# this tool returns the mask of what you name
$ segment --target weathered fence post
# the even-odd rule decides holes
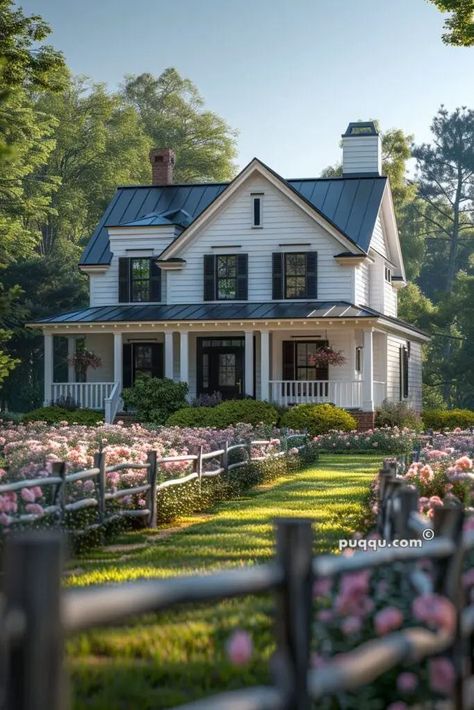
[[[148,507],[150,512],[149,521],[149,527],[153,528],[157,526],[157,452],[154,450],[150,450],[147,455],[147,460],[148,466],[147,473],[147,477],[150,487],[148,491]]]
[[[63,637],[61,624],[60,603],[63,548],[61,536],[57,531],[35,531],[13,536],[7,542],[5,560],[5,623],[15,620],[18,634],[6,642],[8,670],[5,693],[5,710],[62,710],[64,693],[63,658]]]
[[[100,524],[104,524],[106,516],[106,504],[105,500],[106,480],[106,455],[102,450],[94,455],[94,467],[99,468],[99,472],[97,480],[98,500],[98,506],[99,520]]]
[[[412,512],[418,512],[418,490],[413,486],[402,486],[395,496],[393,503],[393,536],[398,539],[409,539],[415,536],[409,525],[409,519]]]
[[[454,551],[452,555],[437,562],[434,584],[435,591],[447,597],[455,606],[457,614],[455,637],[453,644],[447,652],[450,656],[456,671],[456,680],[453,698],[454,710],[464,710],[464,682],[469,673],[468,665],[469,657],[468,639],[463,638],[461,627],[461,616],[464,605],[464,594],[462,580],[464,553],[462,542],[463,535],[464,511],[460,506],[452,507],[445,506],[435,509],[434,522],[434,529],[436,536],[442,536],[451,540],[454,544]]]
[[[309,710],[310,704],[307,682],[310,652],[312,592],[312,551],[313,535],[310,519],[278,519],[276,523],[276,552],[277,562],[282,568],[284,575],[283,587],[277,592],[276,632],[277,634],[276,671],[277,681],[287,699],[284,707],[288,710]]]
[[[59,506],[59,521],[61,526],[64,524],[66,499],[66,464],[62,461],[52,462],[52,476],[61,478],[62,480],[56,489],[54,503]]]

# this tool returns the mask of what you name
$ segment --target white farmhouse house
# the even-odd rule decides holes
[[[90,307],[45,318],[33,325],[43,330],[45,349],[44,403],[70,396],[80,405],[105,410],[106,421],[113,421],[121,405],[121,392],[143,374],[189,382],[190,397],[218,391],[228,398],[247,396],[286,405],[303,402],[331,402],[354,411],[362,428],[372,425],[375,408],[384,400],[405,400],[419,410],[421,406],[421,345],[429,338],[413,326],[397,318],[397,294],[406,281],[389,182],[381,170],[381,141],[373,123],[351,123],[343,137],[343,177],[285,180],[255,157],[231,183],[173,184],[174,154],[170,149],[151,151],[152,185],[119,187],[84,251],[79,266],[90,279]],[[74,353],[79,339],[100,358],[101,366],[87,371],[86,381],[78,383],[74,367],[70,366],[67,381],[54,381],[54,338],[67,338],[69,356]],[[343,365],[315,364],[314,354],[324,345],[344,355]]]

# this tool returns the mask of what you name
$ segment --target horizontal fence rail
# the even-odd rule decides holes
[[[321,698],[353,690],[373,681],[402,661],[417,662],[441,652],[450,656],[456,670],[456,689],[453,708],[464,708],[465,684],[473,671],[470,650],[473,642],[474,604],[467,604],[460,594],[463,557],[474,548],[474,534],[463,532],[464,511],[461,507],[449,508],[436,509],[432,525],[435,537],[418,547],[408,548],[394,546],[367,552],[359,551],[349,557],[332,555],[313,556],[312,521],[303,519],[283,519],[276,521],[276,556],[268,563],[204,575],[186,576],[61,591],[62,541],[57,531],[17,536],[9,541],[5,565],[5,599],[1,621],[5,650],[5,668],[15,668],[15,673],[6,674],[5,710],[65,710],[67,703],[64,694],[63,644],[65,635],[106,624],[121,624],[138,614],[157,612],[182,604],[201,603],[248,595],[272,592],[275,600],[275,624],[276,652],[273,660],[274,684],[228,692],[181,706],[180,710],[255,709],[307,710]],[[434,592],[443,595],[453,603],[459,618],[454,631],[407,627],[381,638],[365,642],[349,652],[333,657],[323,668],[312,670],[310,666],[310,648],[312,632],[312,588],[315,580],[392,564],[402,565],[415,593]],[[379,513],[377,523],[388,543],[408,536],[416,539],[419,533],[411,529],[410,522],[418,504],[416,492],[398,475],[399,463],[387,460],[379,475]],[[431,560],[435,574],[432,580],[416,566],[419,559]],[[37,658],[42,658],[42,674],[35,671]],[[192,460],[202,464],[202,454]]]
[[[162,490],[183,485],[195,480],[200,484],[203,479],[215,477],[252,464],[287,455],[292,441],[299,452],[308,446],[308,438],[306,434],[289,434],[280,441],[279,450],[275,450],[274,440],[258,440],[242,443],[229,444],[226,440],[221,448],[205,453],[201,447],[197,454],[157,457],[156,451],[148,451],[146,462],[131,461],[106,466],[106,451],[97,452],[94,457],[94,467],[66,474],[67,462],[53,462],[51,476],[31,478],[0,485],[0,495],[36,487],[52,489],[50,505],[44,505],[42,513],[26,514],[12,516],[11,525],[35,522],[46,516],[56,516],[59,522],[63,521],[66,513],[95,507],[98,512],[96,522],[82,528],[78,534],[83,534],[94,528],[122,517],[140,517],[146,520],[150,527],[155,527],[157,519],[157,493]],[[107,491],[107,475],[112,472],[141,470],[146,472],[146,484]],[[85,480],[93,480],[94,490],[86,497],[68,501],[67,491],[69,485]],[[108,510],[107,503],[146,494],[147,507],[139,509],[124,508]],[[188,463],[191,471],[178,477],[162,480],[166,473],[165,465],[175,463]],[[234,452],[242,456],[241,460],[229,463],[229,455]],[[214,468],[206,470],[203,465],[214,460],[218,465]],[[263,453],[257,456],[251,454],[254,449],[261,449]]]

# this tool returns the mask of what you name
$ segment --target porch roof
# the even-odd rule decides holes
[[[51,316],[35,321],[33,325],[97,323],[176,322],[191,321],[229,321],[305,319],[327,319],[331,320],[364,319],[381,319],[392,322],[426,336],[424,332],[404,321],[387,316],[367,306],[360,307],[344,301],[287,301],[283,302],[230,302],[187,304],[148,304],[116,305],[91,307]]]

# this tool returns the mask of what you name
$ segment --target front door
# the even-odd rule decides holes
[[[218,391],[224,399],[233,399],[241,397],[243,393],[244,377],[244,338],[234,337],[236,338],[198,338],[197,349],[197,394],[212,394]]]
[[[148,342],[139,342],[135,343],[126,343],[123,347],[123,388],[132,386],[136,378],[142,376],[154,377],[159,378],[163,377],[163,345],[160,343]]]

